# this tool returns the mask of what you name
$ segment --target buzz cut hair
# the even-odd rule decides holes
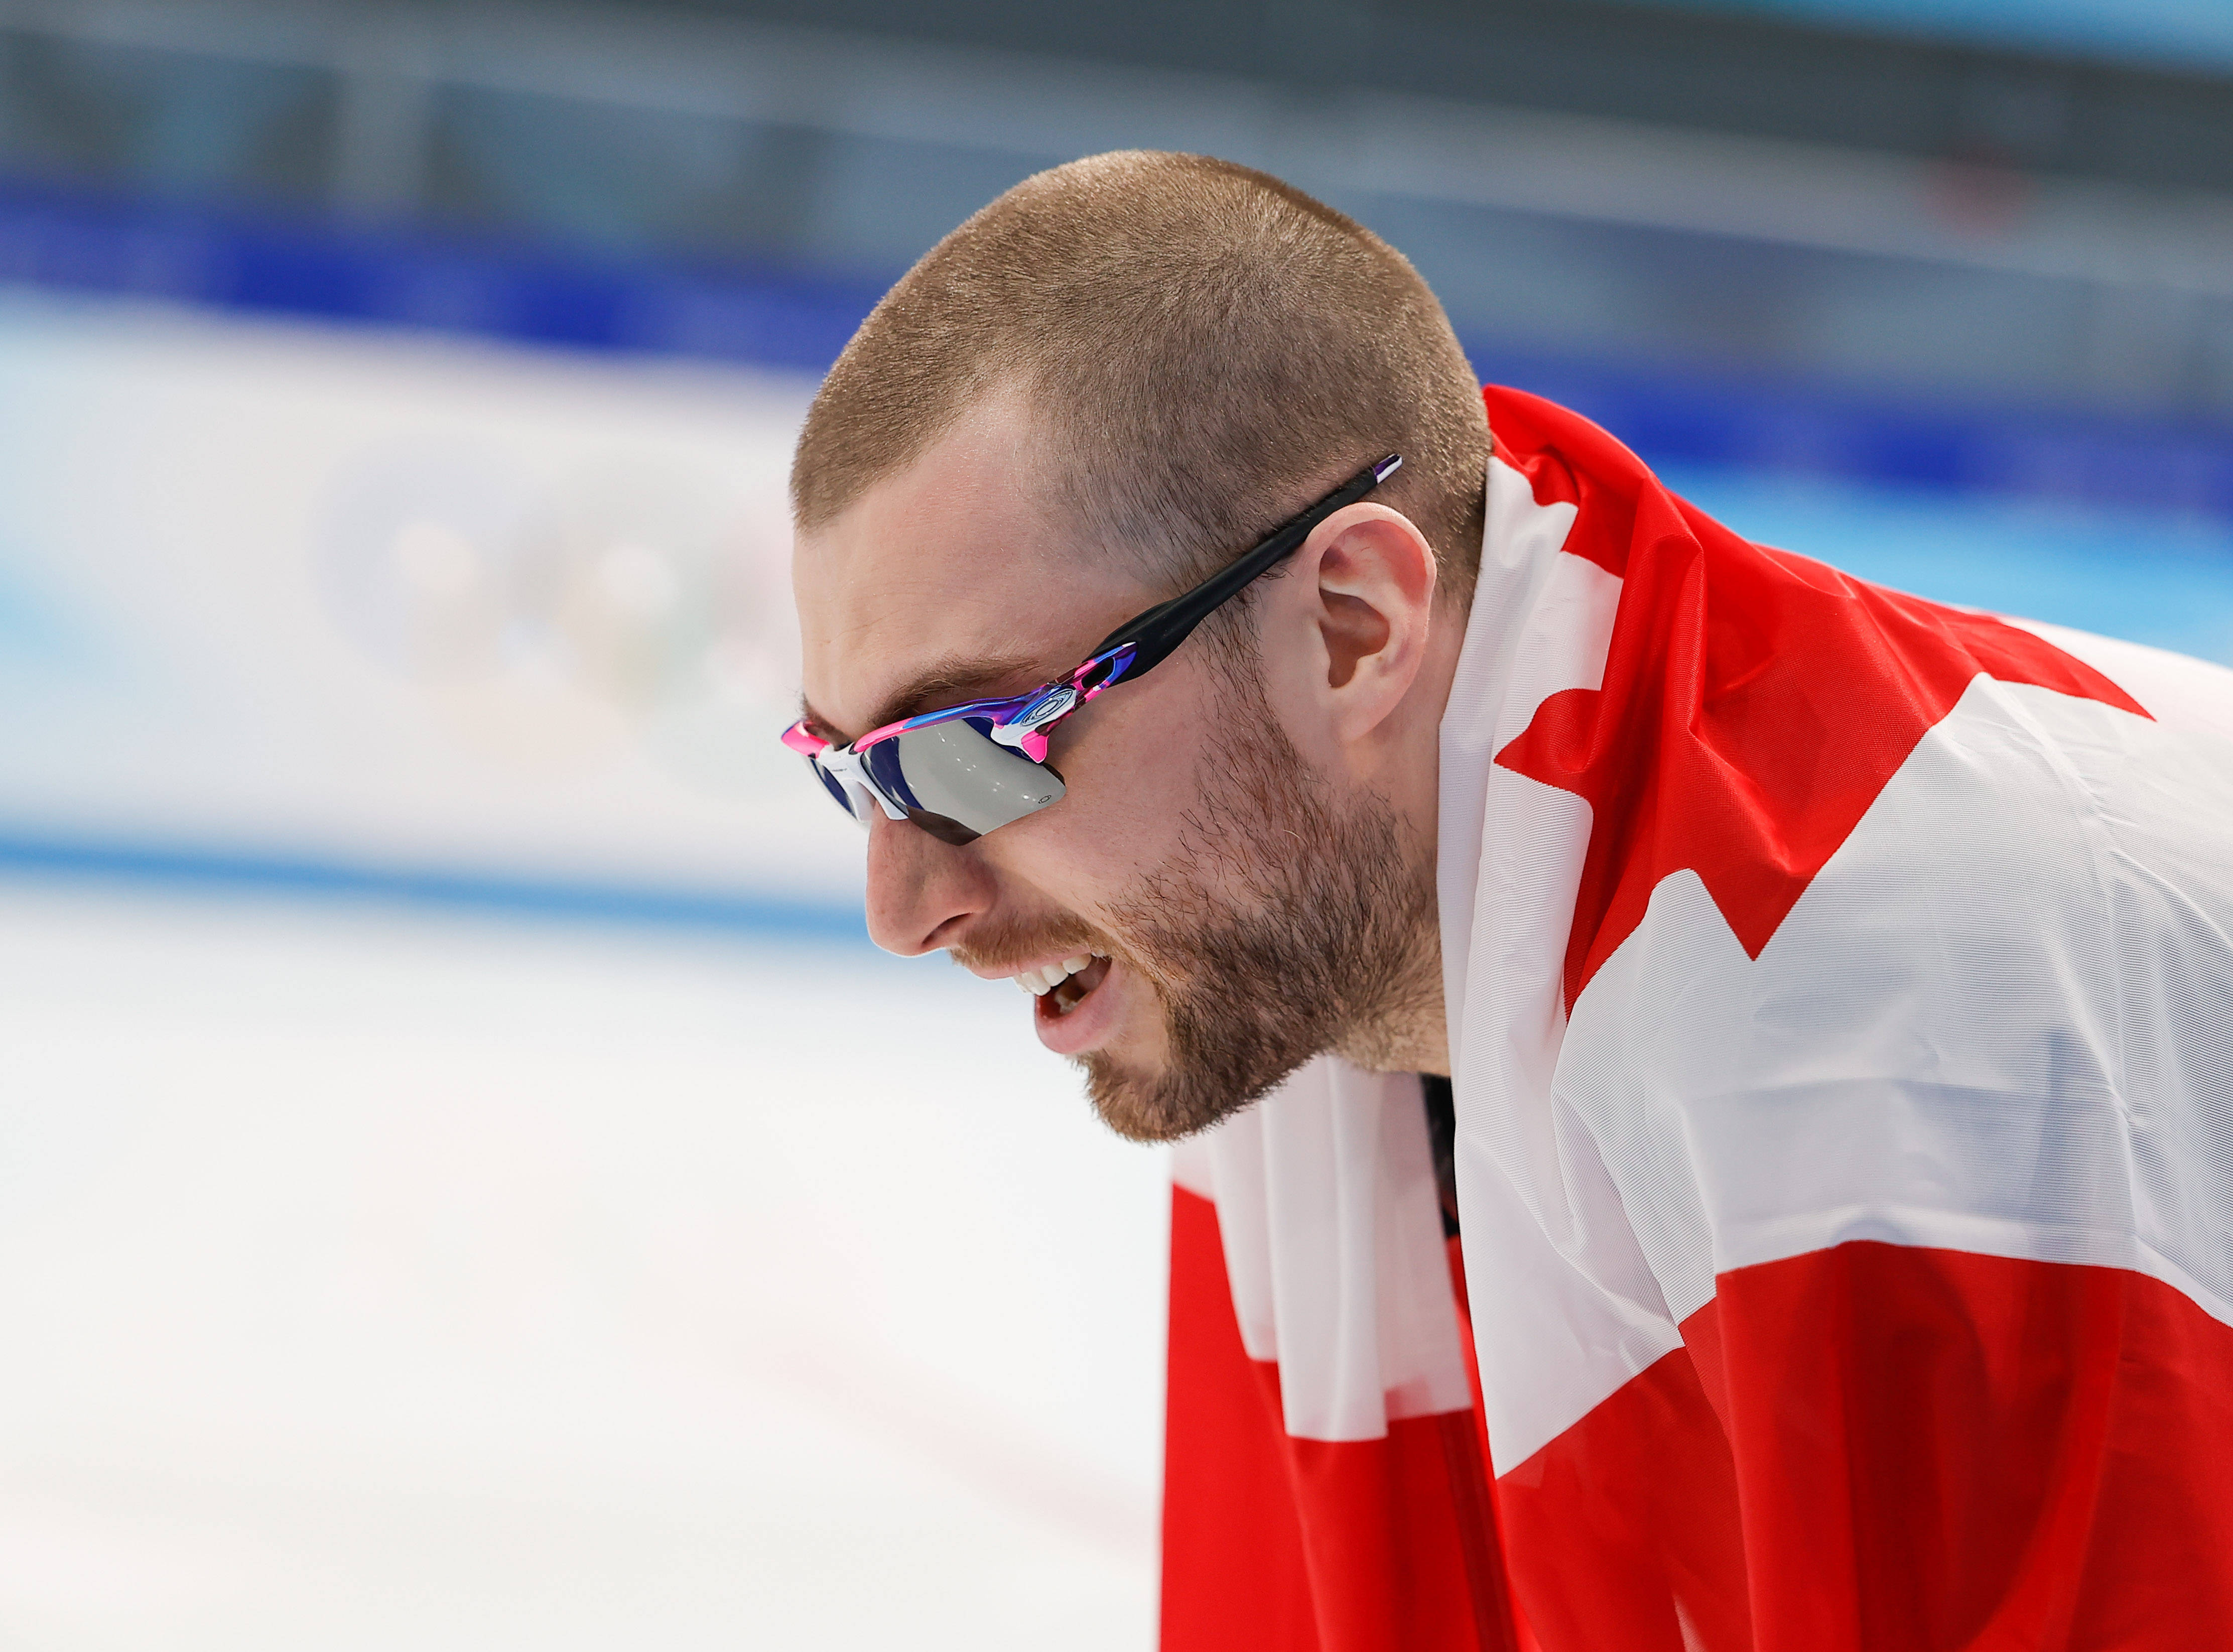
[[[969,409],[994,394],[1020,395],[1031,432],[1025,486],[1088,548],[1132,561],[1149,582],[1178,591],[1208,576],[1282,521],[1386,453],[1401,454],[1403,468],[1372,497],[1409,516],[1436,554],[1439,601],[1466,602],[1479,569],[1489,436],[1480,387],[1439,302],[1406,258],[1360,224],[1274,177],[1231,162],[1188,154],[1130,150],[1090,157],[1027,178],[945,236],[877,304],[828,374],[806,417],[790,481],[796,526],[811,534],[928,450]]]

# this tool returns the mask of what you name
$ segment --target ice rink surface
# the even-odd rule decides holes
[[[1167,1181],[1162,1154],[1118,1142],[1090,1117],[1072,1073],[1036,1046],[1017,990],[835,941],[819,946],[0,884],[0,1646],[80,1649],[758,1648],[1145,1649],[1152,1644]]]

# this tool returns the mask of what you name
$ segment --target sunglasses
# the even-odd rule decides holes
[[[843,747],[817,737],[802,719],[783,733],[784,745],[804,756],[817,777],[841,808],[865,825],[871,799],[892,819],[910,821],[942,842],[960,845],[1051,805],[1065,795],[1063,777],[1047,764],[1049,734],[1053,726],[1115,684],[1140,679],[1174,652],[1208,615],[1299,547],[1321,521],[1369,493],[1401,467],[1401,457],[1391,453],[1277,527],[1251,550],[1195,589],[1133,617],[1106,637],[1072,673],[1019,695],[960,704],[889,724]]]

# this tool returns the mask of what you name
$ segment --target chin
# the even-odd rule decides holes
[[[1089,1100],[1101,1120],[1119,1136],[1140,1143],[1169,1143],[1196,1135],[1251,1106],[1283,1083],[1293,1066],[1253,1085],[1236,1084],[1228,1075],[1170,1065],[1143,1072],[1120,1062],[1104,1052],[1096,1052],[1079,1063],[1085,1069]]]
[[[1156,1076],[1139,1073],[1104,1052],[1096,1052],[1080,1062],[1085,1071],[1088,1098],[1097,1115],[1112,1132],[1127,1140],[1145,1144],[1175,1141],[1195,1132],[1170,1116],[1168,1109],[1158,1103],[1158,1093],[1162,1087]]]

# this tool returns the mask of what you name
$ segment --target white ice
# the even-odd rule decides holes
[[[1032,1040],[1028,1005],[1009,986],[835,944],[799,946],[17,886],[0,892],[0,1643],[49,1652],[394,1649],[1145,1649],[1152,1644],[1166,1184],[1161,1155],[1118,1143],[1089,1117],[1073,1076]]]

